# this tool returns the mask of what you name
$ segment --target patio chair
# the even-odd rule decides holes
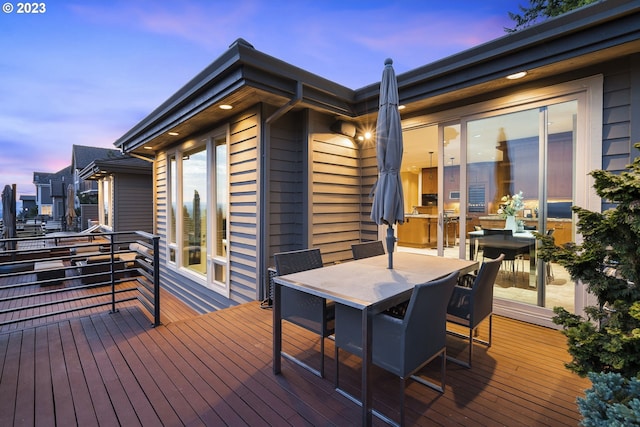
[[[331,301],[283,286],[281,290],[281,315],[283,319],[320,335],[320,345],[321,361],[319,370],[312,367],[295,357],[283,351],[281,355],[319,376],[324,378],[324,339],[334,333],[335,313],[334,309],[335,304]],[[274,254],[277,275],[284,275],[323,267],[322,257],[319,249],[307,249]]]
[[[354,260],[356,260],[385,254],[385,250],[382,241],[378,240],[379,241],[363,242],[365,243],[354,244],[351,246]]]
[[[448,356],[449,360],[471,369],[473,345],[474,341],[490,347],[492,338],[492,319],[493,291],[496,278],[505,254],[502,254],[497,258],[483,263],[471,287],[455,286],[447,308],[446,320],[451,323],[465,327],[469,329],[468,335],[448,330],[447,333],[461,338],[468,339],[468,362]],[[476,328],[488,317],[489,319],[489,327],[488,340],[482,340],[476,336]]]
[[[446,350],[446,307],[458,278],[458,271],[443,278],[418,285],[413,290],[404,319],[381,313],[374,315],[372,323],[372,360],[374,364],[398,376],[401,382],[400,417],[402,425],[404,421],[404,398],[407,379],[410,378],[443,393],[445,388]],[[336,364],[336,388],[339,388],[339,350],[343,349],[352,354],[362,357],[362,334],[361,311],[338,303],[336,307],[335,358]],[[440,385],[436,384],[415,374],[439,355],[442,359],[440,369]]]

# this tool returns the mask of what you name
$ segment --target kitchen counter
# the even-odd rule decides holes
[[[398,238],[398,245],[403,246],[416,247],[420,248],[435,247],[437,243],[437,236],[438,214],[405,214],[405,223],[397,226]],[[457,228],[459,225],[457,221],[451,223],[446,229],[448,234],[445,238],[445,242],[453,244],[457,235]],[[457,215],[449,218],[458,219]]]
[[[561,245],[573,241],[573,235],[572,231],[573,227],[573,220],[570,218],[547,218],[547,222],[546,226],[547,230],[554,229],[553,238],[554,236],[556,245]],[[502,218],[498,215],[479,216],[480,223],[483,228],[504,228],[505,219]],[[517,217],[516,220],[523,220],[526,226],[537,226],[538,222],[538,218],[529,218]]]

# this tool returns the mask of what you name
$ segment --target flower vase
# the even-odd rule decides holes
[[[517,224],[516,217],[514,216],[507,216],[506,218],[505,225],[504,229],[510,229],[514,234],[517,230]]]

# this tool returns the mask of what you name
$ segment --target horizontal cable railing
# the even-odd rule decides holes
[[[114,313],[120,304],[136,300],[151,314],[153,327],[160,324],[160,307],[158,247],[160,237],[139,231],[130,232],[58,233],[22,238],[0,239],[0,327],[11,324],[95,309],[104,306],[109,306]]]

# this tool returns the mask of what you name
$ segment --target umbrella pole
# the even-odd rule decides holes
[[[394,230],[391,224],[388,224],[387,234],[386,238],[388,257],[388,269],[393,269],[393,254],[395,242]]]

